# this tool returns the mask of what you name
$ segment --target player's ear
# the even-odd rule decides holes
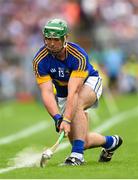
[[[68,35],[65,35],[64,38],[64,43],[66,44],[68,41]]]

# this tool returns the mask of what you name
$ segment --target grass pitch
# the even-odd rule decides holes
[[[58,165],[64,161],[64,158],[70,154],[71,145],[63,146],[67,142],[66,138],[60,145],[62,149],[56,152],[45,168],[40,168],[36,162],[32,165],[29,166],[29,162],[37,159],[45,146],[50,147],[56,142],[58,135],[55,131],[54,127],[54,123],[41,104],[35,103],[30,103],[8,102],[0,104],[0,178],[7,179],[56,179],[103,179],[127,179],[138,178],[138,153],[137,149],[138,139],[138,96],[134,94],[130,95],[118,96],[114,98],[117,109],[117,112],[111,112],[104,99],[102,97],[99,108],[95,110],[96,117],[92,111],[91,114],[90,129],[94,129],[101,127],[101,132],[105,135],[109,135],[118,134],[123,137],[124,143],[115,153],[111,162],[107,163],[97,163],[101,148],[90,149],[85,152],[85,158],[86,162],[85,165],[78,167],[62,167]],[[112,102],[108,99],[111,109],[112,107]],[[106,126],[102,128],[100,124],[106,124]],[[107,120],[109,125],[107,127]],[[38,129],[34,126],[38,126]]]

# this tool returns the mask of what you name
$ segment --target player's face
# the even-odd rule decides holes
[[[47,49],[52,53],[54,54],[55,52],[55,54],[59,52],[60,52],[63,47],[63,41],[61,39],[57,38],[46,38],[44,39],[46,46],[47,44]]]

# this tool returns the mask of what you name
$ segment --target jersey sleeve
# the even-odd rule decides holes
[[[72,70],[71,77],[80,77],[82,78],[85,77],[83,78],[87,77],[88,73],[86,66],[86,61],[85,57],[81,59],[79,59],[75,58],[73,61],[72,66]]]
[[[83,56],[79,56],[78,58],[78,56],[74,58],[72,65],[72,70],[71,77],[75,77],[86,78],[88,76],[87,63],[87,56],[86,58],[83,54]]]
[[[87,53],[83,52],[83,50],[81,49],[76,48],[78,47],[74,47],[70,44],[68,44],[67,49],[68,52],[72,55],[71,64],[71,69],[72,67],[71,71],[72,69],[71,77],[80,77],[84,78],[82,77],[86,78],[88,76],[88,72],[87,68],[88,58]]]
[[[48,67],[46,64],[45,66],[46,60],[48,53],[45,48],[44,49],[38,52],[33,61],[33,68],[35,75],[37,83],[40,84],[48,81],[52,79],[51,78],[48,72]]]

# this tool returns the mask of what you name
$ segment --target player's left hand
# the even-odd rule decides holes
[[[63,130],[65,132],[65,136],[68,136],[68,134],[70,131],[70,124],[65,121],[62,121],[60,125],[60,129],[59,127],[61,133]]]

